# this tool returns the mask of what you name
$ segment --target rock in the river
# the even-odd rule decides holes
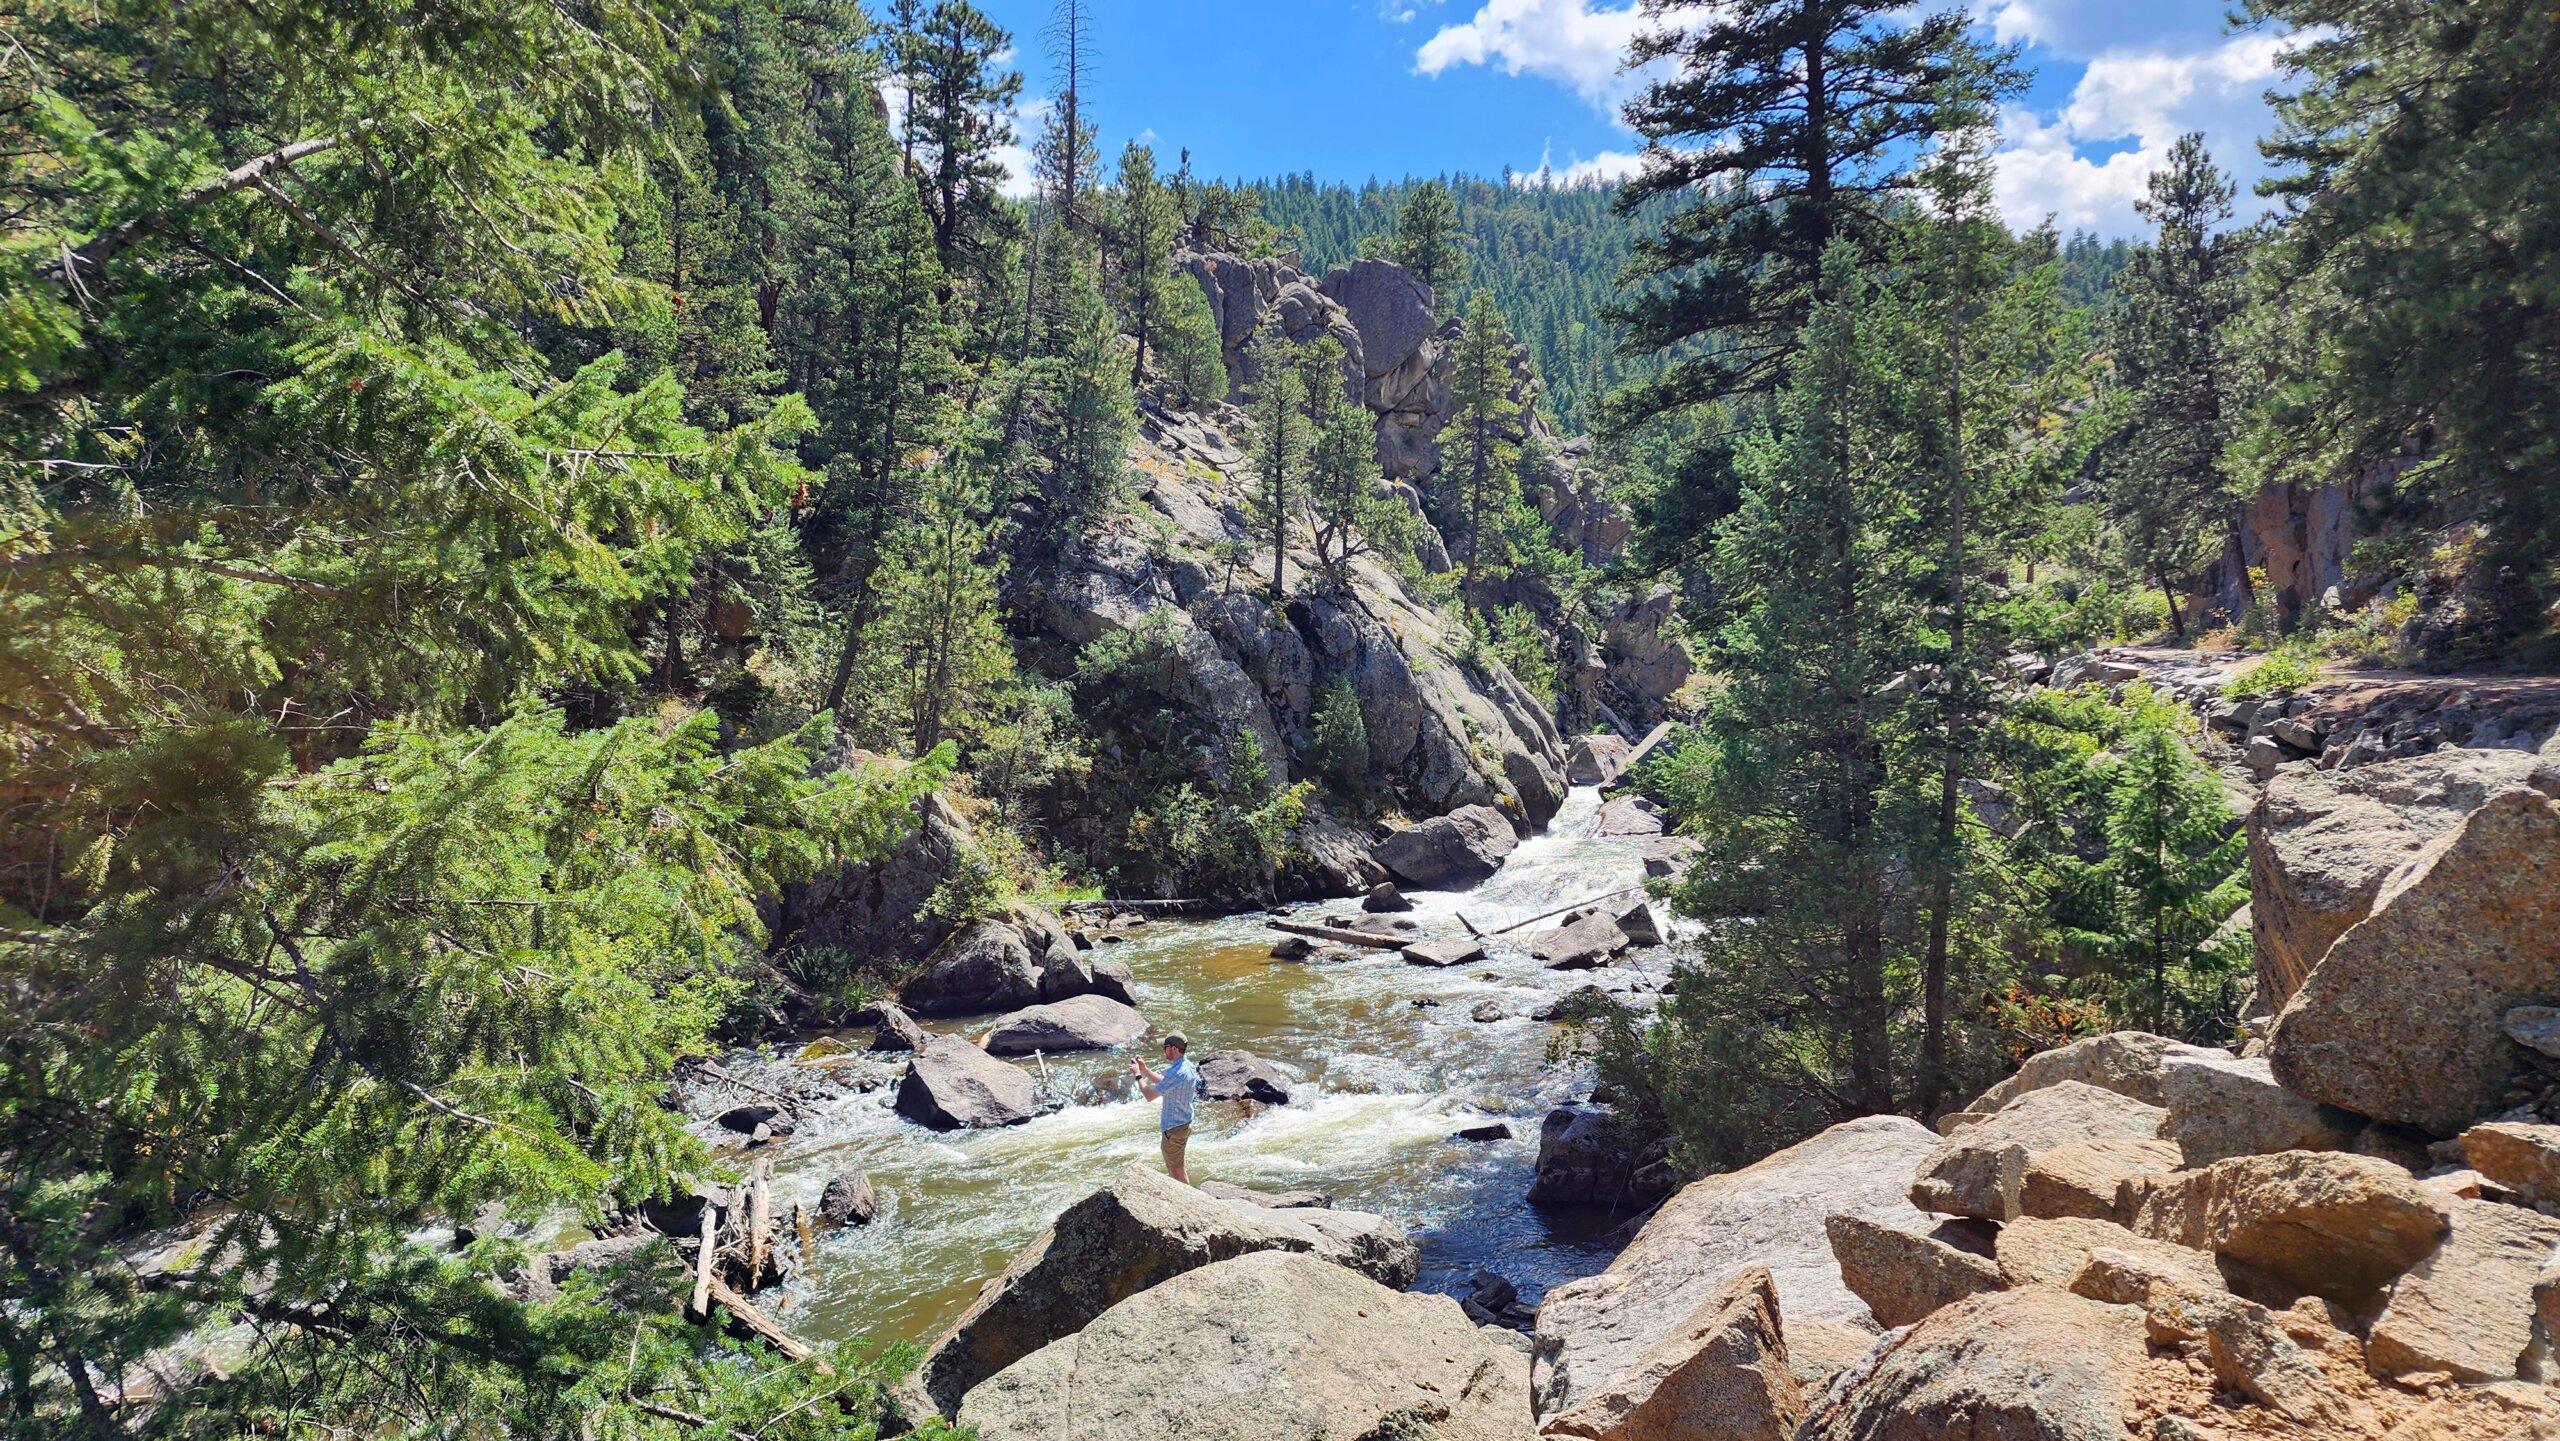
[[[1756,1267],[1737,1273],[1699,1309],[1604,1386],[1570,1410],[1546,1421],[1539,1434],[1548,1438],[1586,1438],[1590,1441],[1788,1441],[1804,1414],[1806,1398],[1790,1366],[1775,1283],[1768,1269]]]
[[[1291,1081],[1278,1068],[1245,1050],[1229,1048],[1208,1052],[1197,1059],[1202,1098],[1213,1101],[1248,1100],[1283,1106],[1291,1100]]]
[[[2370,914],[2385,882],[2431,843],[2455,829],[2492,794],[2524,783],[2536,761],[2520,751],[2445,748],[2420,756],[2350,768],[2288,767],[2276,776],[2248,818],[2253,930],[2260,1003],[2274,1011],[2289,999],[2340,936]]]
[[[1632,747],[1623,738],[1610,734],[1577,735],[1568,744],[1566,778],[1573,785],[1605,786],[1615,782],[1623,772]]]
[[[1552,1109],[1542,1121],[1535,1175],[1526,1197],[1531,1204],[1545,1206],[1604,1206],[1617,1204],[1640,1162],[1622,1133],[1623,1127],[1604,1106],[1569,1106]]]
[[[2228,1058],[2217,1056],[2168,1056],[2160,1072],[2163,1099],[2168,1115],[2161,1134],[2179,1145],[2186,1166],[2200,1166],[2233,1156],[2293,1150],[2333,1150],[2347,1148],[2360,1128],[2356,1119],[2290,1093],[2277,1084],[2266,1058]]]
[[[1138,1004],[1133,970],[1126,962],[1117,960],[1098,960],[1091,963],[1091,993],[1133,1008]]]
[[[1403,912],[1413,910],[1413,905],[1391,882],[1381,881],[1370,890],[1363,900],[1363,910],[1374,913]]]
[[[1120,1300],[1076,1332],[1021,1357],[968,1392],[957,1418],[985,1441],[1132,1441],[1136,1438],[1182,1438],[1187,1441],[1530,1441],[1525,1361],[1513,1337],[1476,1327],[1448,1296],[1395,1292],[1348,1270],[1302,1255],[1268,1251],[1206,1265]]]
[[[1501,1121],[1462,1128],[1454,1134],[1453,1139],[1477,1143],[1500,1141],[1513,1139],[1513,1131],[1507,1123]]]
[[[1111,1048],[1126,1044],[1144,1034],[1148,1025],[1135,1008],[1099,995],[1089,994],[1050,1004],[1030,1006],[1002,1018],[987,1034],[985,1044],[990,1055],[1022,1055]]]
[[[2152,1366],[2142,1314],[2132,1308],[2099,1304],[2057,1289],[2034,1287],[1977,1296],[1943,1308],[1844,1376],[1820,1399],[1796,1436],[1804,1441],[2123,1441]],[[2183,1371],[2174,1359],[2156,1364]]]
[[[1042,1002],[1056,1002],[1091,993],[1096,989],[1093,965],[1071,940],[1069,945],[1049,949],[1039,960],[1037,966],[1039,998]]]
[[[2372,1117],[2451,1136],[2498,1106],[2520,1054],[2503,1029],[2508,1010],[2560,995],[2560,802],[2533,790],[2512,790],[2493,797],[2380,889],[2369,917],[2339,938],[2279,1014],[2268,1046],[2275,1077],[2296,1094]]]
[[[1027,1122],[1038,1111],[1033,1081],[1025,1072],[990,1055],[960,1036],[934,1036],[916,1053],[897,1091],[895,1109],[900,1114],[937,1130],[997,1127]]]
[[[2536,1277],[2560,1250],[2560,1222],[2521,1207],[2480,1200],[2451,1201],[2451,1228],[2440,1245],[2392,1284],[2389,1302],[2372,1325],[2367,1351],[2369,1366],[2378,1375],[2402,1377],[2440,1372],[2462,1382],[2500,1381],[2517,1376],[2519,1360],[2533,1341]]]
[[[1532,939],[1528,952],[1550,970],[1589,969],[1607,962],[1630,944],[1628,935],[1615,917],[1597,908],[1570,916],[1564,923]]]
[[[1439,968],[1470,963],[1484,959],[1486,952],[1481,943],[1469,938],[1451,938],[1416,942],[1404,947],[1400,955],[1409,963]]]
[[[877,1215],[877,1198],[866,1172],[858,1168],[831,1176],[824,1188],[817,1209],[818,1217],[832,1226],[868,1225]]]
[[[1938,1142],[1926,1127],[1902,1117],[1873,1117],[1844,1123],[1741,1170],[1690,1182],[1661,1207],[1605,1272],[1551,1288],[1541,1304],[1536,1334],[1535,1389],[1540,1415],[1561,1414],[1597,1393],[1683,1324],[1737,1273],[1755,1265],[1770,1269],[1788,1326],[1833,1321],[1871,1331],[1876,1326],[1866,1304],[1845,1286],[1832,1254],[1824,1221],[1831,1214],[1848,1214],[1917,1231],[1929,1229],[1933,1220],[1911,1207],[1904,1195],[1912,1169]]]
[[[921,971],[902,988],[901,1001],[910,1010],[923,1015],[947,1015],[1010,1010],[1040,1001],[1042,966],[1054,947],[1073,955],[1073,945],[1053,920],[1029,907],[1015,906],[1004,914],[976,921],[951,934],[925,961]]]
[[[930,1035],[904,1008],[893,1002],[881,1002],[878,1007],[879,1017],[870,1046],[873,1051],[892,1052],[922,1050]]]
[[[1374,1214],[1325,1210],[1282,1210],[1217,1199],[1134,1164],[1111,1183],[1064,1210],[1045,1234],[1020,1254],[931,1349],[917,1374],[920,1386],[947,1415],[983,1380],[1058,1339],[1072,1336],[1115,1305],[1186,1272],[1254,1251],[1293,1251],[1393,1287],[1409,1285],[1418,1268],[1418,1252],[1402,1225]]]
[[[1316,950],[1313,941],[1305,936],[1287,935],[1273,942],[1268,950],[1272,959],[1283,961],[1296,961],[1305,959]]]
[[[1866,1302],[1877,1323],[1890,1328],[1911,1325],[1944,1306],[1973,1295],[2006,1287],[1999,1264],[1987,1256],[1960,1248],[1935,1235],[1903,1230],[1853,1215],[1841,1214],[1826,1218],[1826,1232],[1845,1285]]]
[[[2468,1129],[2460,1139],[2464,1158],[2470,1169],[2514,1192],[2526,1206],[2560,1201],[2560,1126],[2512,1123],[2485,1123]]]
[[[2139,1181],[2129,1228],[2141,1235],[2213,1253],[2251,1268],[2300,1293],[2324,1296],[2350,1305],[2361,1302],[2434,1248],[2449,1226],[2443,1208],[2405,1170],[2384,1160],[2335,1152],[2288,1152],[2228,1159],[2199,1170]]]
[[[1949,1136],[1921,1165],[1909,1191],[1914,1205],[1924,1209],[2004,1222],[2022,1214],[2021,1190],[2028,1163],[2037,1154],[2070,1144],[2101,1139],[2156,1140],[2166,1116],[2164,1109],[2073,1080],[2024,1094],[1982,1122]]]
[[[1664,878],[1682,875],[1701,848],[1695,839],[1685,836],[1658,835],[1642,838],[1640,844],[1645,872],[1648,877]]]
[[[2029,1057],[2016,1073],[1991,1088],[1965,1108],[1972,1112],[1995,1112],[2022,1095],[2066,1081],[2075,1081],[2126,1096],[2150,1105],[2162,1105],[2161,1067],[2173,1055],[2206,1059],[2227,1058],[2230,1053],[2213,1048],[2193,1046],[2149,1033],[2126,1031],[2091,1037]]]
[[[1662,834],[1665,828],[1659,807],[1646,797],[1634,795],[1620,795],[1605,802],[1595,817],[1590,834],[1597,837],[1610,838],[1656,836]]]
[[[1519,838],[1509,819],[1489,805],[1469,805],[1394,832],[1376,844],[1375,855],[1393,874],[1410,884],[1430,888],[1469,884],[1490,876],[1517,846]]]
[[[728,1107],[715,1118],[716,1123],[725,1129],[740,1134],[754,1134],[760,1127],[769,1128],[769,1134],[788,1134],[790,1129],[790,1115],[784,1108],[776,1104],[757,1102]]]

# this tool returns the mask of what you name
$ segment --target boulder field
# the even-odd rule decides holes
[[[988,1437],[1576,1438],[1580,1441],[2312,1441],[2548,1441],[2560,1432],[2560,1139],[2549,1069],[2560,1049],[2560,790],[2551,758],[2526,757],[2446,819],[2425,799],[2365,767],[2353,803],[2429,814],[2369,825],[2385,874],[2356,881],[2323,819],[2258,822],[2292,832],[2280,864],[2297,879],[2324,865],[2346,880],[2318,892],[2352,917],[2271,907],[2293,943],[2320,945],[2247,1055],[2126,1031],[2047,1051],[1931,1128],[1898,1116],[1850,1120],[1741,1170],[1677,1184],[1666,1163],[1630,1152],[1603,1108],[1559,1110],[1541,1135],[1540,1203],[1659,1202],[1607,1270],[1548,1290],[1526,1350],[1490,1307],[1406,1294],[1415,1250],[1394,1221],[1348,1213],[1284,1210],[1184,1189],[1140,1167],[1068,1211],[933,1349],[918,1394]],[[2482,770],[2457,756],[2433,772]]]

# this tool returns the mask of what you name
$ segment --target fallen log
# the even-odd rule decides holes
[[[1419,936],[1388,936],[1340,927],[1276,920],[1266,921],[1267,927],[1289,933],[1378,949],[1400,951]]]
[[[772,1221],[770,1186],[771,1158],[760,1158],[753,1167],[748,1210],[748,1240],[747,1273],[751,1286],[764,1282]]]
[[[1481,934],[1488,936],[1498,936],[1531,924],[1615,897],[1644,889],[1643,883],[1639,883],[1599,894],[1571,904],[1541,913]]]
[[[706,1202],[702,1207],[700,1242],[696,1259],[696,1272],[690,1313],[697,1317],[707,1317],[716,1253],[717,1207]]]
[[[1224,909],[1224,903],[1207,898],[1180,898],[1174,899],[1084,900],[1067,902],[1057,908],[1060,915],[1092,914],[1185,915],[1214,912]]]
[[[746,1298],[715,1277],[711,1284],[711,1297],[742,1328],[766,1342],[778,1352],[793,1361],[806,1361],[814,1359],[815,1351],[808,1344],[785,1330]],[[832,1369],[821,1362],[815,1368],[822,1374],[833,1375]]]

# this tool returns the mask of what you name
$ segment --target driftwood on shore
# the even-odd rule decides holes
[[[1419,936],[1397,936],[1383,935],[1348,928],[1273,919],[1265,922],[1270,928],[1294,934],[1372,948],[1400,951]]]
[[[1146,916],[1185,915],[1220,913],[1232,909],[1231,904],[1208,898],[1081,900],[1067,902],[1057,907],[1059,915],[1127,913]]]

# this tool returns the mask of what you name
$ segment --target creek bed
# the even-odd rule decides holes
[[[1196,1055],[1236,1046],[1275,1063],[1298,1079],[1288,1105],[1204,1104],[1188,1152],[1192,1180],[1329,1192],[1338,1207],[1391,1213],[1414,1230],[1424,1262],[1417,1288],[1456,1292],[1479,1265],[1508,1276],[1532,1305],[1548,1286],[1602,1269],[1624,1238],[1612,1238],[1625,1216],[1544,1212],[1526,1205],[1540,1119],[1553,1106],[1589,1093],[1588,1064],[1549,1056],[1553,1027],[1530,1014],[1593,976],[1544,971],[1523,946],[1552,921],[1489,942],[1486,961],[1435,971],[1381,950],[1291,964],[1270,959],[1275,933],[1257,913],[1209,921],[1155,921],[1092,953],[1129,963],[1151,1032],[1185,1031]],[[937,1134],[895,1116],[888,1091],[848,1097],[808,1114],[775,1162],[776,1202],[813,1204],[829,1175],[855,1166],[869,1171],[882,1207],[874,1224],[826,1235],[774,1304],[791,1329],[818,1339],[932,1340],[1055,1214],[1133,1161],[1157,1166],[1156,1109],[1129,1085],[1126,1051],[1047,1057],[1047,1092],[1070,1103],[1017,1128]],[[1459,911],[1486,930],[1643,879],[1635,843],[1585,837],[1599,804],[1596,790],[1576,788],[1546,833],[1524,841],[1497,875],[1465,892],[1408,892],[1423,936],[1464,936]],[[1456,1130],[1506,1120],[1515,1138],[1483,1144],[1453,1140]],[[1356,900],[1291,907],[1297,919],[1358,908]],[[1622,956],[1619,968],[1666,966],[1664,951]],[[933,1028],[976,1035],[988,1018],[951,1018]],[[1470,1013],[1490,999],[1504,1017],[1480,1023]]]

